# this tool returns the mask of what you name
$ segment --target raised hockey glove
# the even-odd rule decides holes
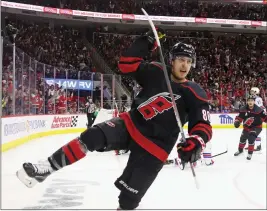
[[[178,155],[181,160],[182,161],[186,163],[189,162],[193,163],[194,162],[195,162],[201,158],[201,153],[205,147],[205,143],[201,137],[196,135],[189,136],[191,137],[186,138],[186,141],[177,145],[177,149]]]
[[[151,51],[152,51],[156,50],[158,46],[156,40],[156,39],[152,30],[150,30],[150,31],[146,33],[146,35],[148,38],[148,40],[151,44]],[[166,41],[166,34],[164,30],[160,28],[156,28],[160,42],[163,43]]]
[[[236,119],[234,122],[234,124],[235,128],[239,128],[240,126],[240,121]]]

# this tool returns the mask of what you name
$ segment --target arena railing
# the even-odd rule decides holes
[[[118,100],[117,105],[122,106],[120,91],[116,85],[121,81],[120,76],[116,76],[111,74],[102,74],[88,71],[79,71],[75,69],[71,69],[60,67],[56,67],[39,62],[18,48],[6,38],[3,38],[3,54],[2,58],[3,64],[1,70],[2,77],[1,90],[2,100],[0,109],[3,116],[16,115],[60,114],[71,113],[82,113],[86,111],[86,105],[88,98],[92,98],[96,105],[100,108],[114,108],[114,100]]]
[[[85,39],[84,40],[87,46],[91,53],[92,59],[93,59],[100,65],[102,70],[107,74],[110,74],[114,75],[114,71],[108,66],[103,58],[98,52],[95,47],[91,44]],[[130,99],[130,93],[128,89],[121,82],[121,77],[117,75],[113,77],[115,77],[118,79],[116,80],[114,85],[119,93],[119,96],[117,96],[117,99],[120,96],[125,95]]]

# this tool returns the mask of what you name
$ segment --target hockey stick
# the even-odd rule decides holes
[[[223,152],[212,156],[211,158],[213,158],[227,153],[229,151],[227,150]]]
[[[177,166],[176,162],[177,164],[176,158],[174,159],[170,159],[166,160],[165,164],[164,165],[176,164]],[[219,153],[217,154],[212,156],[211,158],[213,158],[224,154],[228,153],[228,150],[225,151],[221,153]]]
[[[177,160],[177,158],[173,158],[175,159],[167,159],[164,165],[167,165],[174,164],[178,165]],[[226,151],[216,154],[211,157],[212,158],[222,155],[228,153],[228,148]]]
[[[113,101],[113,102],[115,106],[116,107],[112,109],[114,109],[114,115],[116,113],[116,109],[119,115],[119,111],[118,106],[116,102],[116,98],[114,96]],[[114,150],[116,155],[119,155],[119,150]],[[113,116],[116,117],[118,116]]]
[[[163,65],[163,70],[165,78],[167,85],[168,90],[170,94],[172,101],[174,112],[182,138],[182,142],[185,142],[186,140],[180,117],[175,101],[175,100],[171,86],[170,80],[168,74],[162,51],[161,45],[159,39],[158,34],[152,21],[146,11],[142,8],[141,9],[142,11],[147,18],[148,20],[155,37],[159,50],[160,56],[160,60]],[[190,165],[191,169],[195,182],[197,189],[199,189],[199,186],[194,169],[192,164],[190,161]]]
[[[116,98],[114,96],[113,101],[118,112],[119,115],[119,111],[118,106],[116,102]]]

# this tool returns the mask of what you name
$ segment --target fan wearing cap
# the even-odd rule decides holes
[[[240,109],[240,112],[238,116],[236,116],[234,124],[234,125],[237,129],[243,121],[243,130],[240,139],[239,143],[238,150],[234,155],[234,156],[238,156],[242,153],[248,139],[248,151],[247,160],[251,160],[254,149],[255,141],[257,137],[258,137],[262,130],[262,124],[263,122],[267,122],[267,116],[263,109],[256,105],[255,103],[256,95],[249,95],[247,99],[247,105],[246,105]]]

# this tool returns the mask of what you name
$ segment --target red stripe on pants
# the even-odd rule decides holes
[[[141,134],[132,121],[130,116],[127,112],[120,114],[119,117],[124,120],[126,127],[133,140],[144,149],[151,154],[163,162],[165,162],[166,161],[168,157],[168,153],[163,149]]]

